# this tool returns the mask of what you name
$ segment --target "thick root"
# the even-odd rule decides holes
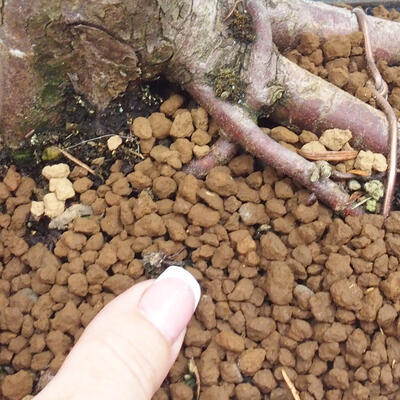
[[[355,215],[363,212],[359,209],[352,209],[350,205],[350,199],[347,193],[343,192],[338,185],[328,179],[322,178],[313,183],[311,178],[316,168],[315,164],[308,161],[280,145],[268,136],[259,128],[242,108],[232,105],[217,98],[214,93],[212,88],[204,84],[190,83],[186,88],[196,101],[203,106],[216,121],[220,127],[233,140],[239,144],[249,152],[277,170],[290,177],[316,194],[319,199],[334,210],[345,215]]]
[[[300,130],[306,129],[320,134],[327,129],[333,128],[348,129],[353,133],[353,147],[360,149],[367,149],[385,154],[388,152],[388,123],[384,114],[341,89],[301,68],[281,55],[278,62],[277,80],[285,86],[285,92],[282,101],[277,103],[271,116],[275,122]]]
[[[191,174],[197,177],[203,177],[207,175],[210,170],[216,166],[220,165],[224,165],[228,163],[236,154],[239,148],[238,144],[234,143],[223,137],[220,137],[214,144],[211,148],[210,153],[204,157],[200,159],[195,160],[186,165],[182,170],[187,174]]]
[[[273,40],[281,52],[295,48],[302,34],[312,32],[318,35],[323,41],[334,35],[344,34],[345,35],[359,31],[359,26],[357,20],[356,15],[349,10],[329,5],[319,1],[303,0],[266,0],[269,16],[271,23],[273,36]],[[386,60],[390,63],[400,63],[400,25],[399,23],[371,16],[367,16],[367,22],[371,37],[372,50],[376,59],[382,59]]]

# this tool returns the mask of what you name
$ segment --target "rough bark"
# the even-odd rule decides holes
[[[259,110],[265,106],[270,106],[274,104],[283,91],[283,85],[274,85],[276,78],[278,55],[272,41],[272,32],[269,18],[268,11],[261,1],[257,0],[249,0],[246,5],[247,10],[252,18],[253,29],[255,36],[255,40],[252,46],[250,57],[249,65],[247,69],[245,79],[247,83],[246,94],[247,103],[253,110]]]
[[[0,87],[0,134],[5,132],[9,135],[20,126],[20,132],[24,133],[26,129],[30,129],[40,122],[35,120],[34,113],[35,94],[39,92],[41,85],[39,74],[35,70],[31,68],[32,45],[25,29],[25,20],[20,14],[18,7],[11,2],[10,6],[3,3],[0,12]],[[24,128],[24,121],[26,117],[26,110],[32,110],[32,121]],[[29,1],[21,2],[21,7],[26,13],[31,13],[31,6]],[[3,137],[4,141],[9,142],[9,137]]]

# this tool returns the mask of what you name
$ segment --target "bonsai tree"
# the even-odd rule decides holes
[[[75,92],[85,97],[97,110],[102,111],[134,82],[154,80],[161,75],[186,90],[215,119],[224,135],[216,142],[210,155],[203,160],[186,167],[189,172],[204,175],[211,166],[229,160],[240,146],[309,189],[322,201],[336,211],[347,213],[361,212],[349,207],[349,196],[332,180],[318,173],[318,165],[283,147],[268,136],[257,125],[258,116],[265,116],[280,124],[296,129],[308,129],[318,134],[329,128],[351,129],[355,147],[385,154],[389,153],[390,124],[385,114],[335,86],[303,69],[283,56],[298,45],[302,34],[311,32],[324,41],[333,35],[353,33],[360,30],[356,14],[350,10],[307,0],[205,0],[199,1],[177,0],[117,0],[87,1],[9,0],[0,7],[0,133],[4,144],[12,145],[34,129],[38,131],[62,122],[67,89],[72,86]],[[376,60],[382,59],[392,63],[400,62],[400,24],[368,16],[364,22],[370,34],[371,51]]]

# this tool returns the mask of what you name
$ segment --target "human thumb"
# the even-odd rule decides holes
[[[200,287],[192,275],[181,267],[169,267],[158,279],[137,284],[113,300],[100,312],[88,326],[55,377],[35,399],[40,400],[56,399],[64,400],[87,399],[85,400],[128,399],[149,400],[161,384],[175,360],[182,344],[187,325],[194,312],[200,297]]]

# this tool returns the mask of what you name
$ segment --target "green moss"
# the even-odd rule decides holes
[[[59,159],[61,155],[61,153],[57,146],[47,146],[43,152],[42,156],[42,160],[47,161],[53,161]]]
[[[374,200],[378,201],[382,198],[383,198],[385,190],[383,183],[377,180],[372,180],[370,181],[369,181],[364,184],[364,188],[367,194],[369,194]]]
[[[65,92],[65,85],[67,74],[66,76],[67,69],[64,63],[60,63],[55,65],[41,65],[45,67],[46,73],[41,76],[43,84],[42,89],[40,94],[40,98],[42,105],[46,108],[55,107],[63,101]]]
[[[71,70],[69,64],[63,60],[55,61],[54,60],[51,55],[44,55],[36,52],[34,60],[34,65],[35,69],[39,75],[41,86],[40,84],[39,102],[39,106],[46,109],[56,107],[63,102],[65,93],[67,79],[67,72]],[[41,52],[38,48],[37,52]]]
[[[377,201],[374,199],[368,199],[366,203],[366,210],[371,213],[375,213],[377,210]]]
[[[24,162],[32,162],[34,159],[33,151],[30,149],[23,149],[19,150],[16,150],[12,152],[12,156],[15,161]]]
[[[72,54],[68,46],[69,31],[67,26],[54,22],[54,15],[49,16],[44,9],[43,14],[36,16],[28,21],[28,29],[35,44],[32,59],[32,65],[38,76],[38,89],[33,108],[27,115],[25,121],[21,122],[21,126],[26,125],[28,130],[35,126],[36,131],[44,130],[48,128],[55,128],[54,124],[61,122],[62,106],[66,99],[65,93],[69,84],[67,72],[71,70],[68,59]],[[58,8],[53,6],[48,9]]]
[[[241,103],[244,97],[245,85],[241,80],[239,74],[235,69],[231,68],[221,68],[215,73],[210,73],[209,77],[210,77],[213,82],[215,92],[217,96],[224,100],[228,100],[232,102]]]
[[[237,40],[242,42],[249,43],[253,42],[255,39],[255,35],[253,31],[252,20],[251,16],[247,13],[235,10],[232,15],[229,21],[229,28],[233,37]]]

